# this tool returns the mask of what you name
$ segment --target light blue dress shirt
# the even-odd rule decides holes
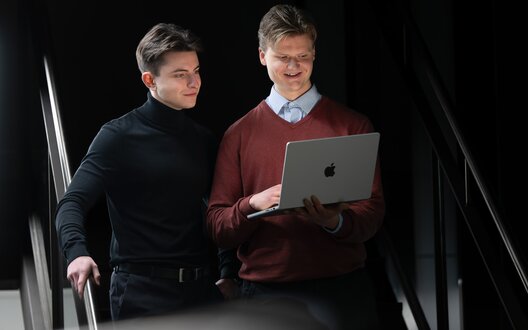
[[[297,107],[301,109],[303,113],[302,119],[312,110],[315,105],[321,98],[321,94],[319,94],[315,85],[311,85],[313,86],[305,93],[296,99],[291,101],[279,94],[273,86],[269,95],[266,99],[266,102],[275,113],[285,120],[289,121],[289,117],[286,116],[285,107],[286,109],[288,102],[290,107]]]

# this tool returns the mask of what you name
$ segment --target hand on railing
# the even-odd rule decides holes
[[[68,265],[67,272],[67,277],[70,282],[72,286],[79,295],[82,300],[87,279],[91,276],[94,280],[97,285],[100,285],[100,280],[101,276],[97,265],[91,257],[87,256],[80,256],[75,259]]]

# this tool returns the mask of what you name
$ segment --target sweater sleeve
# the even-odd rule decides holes
[[[222,248],[231,248],[238,247],[241,243],[245,242],[258,225],[258,220],[248,220],[246,215],[255,211],[249,204],[249,200],[251,196],[244,196],[243,186],[240,169],[240,141],[237,137],[230,135],[228,130],[224,136],[220,144],[215,170],[208,210],[207,211],[207,222],[209,233],[218,246]]]
[[[80,256],[88,256],[89,254],[86,239],[85,223],[88,212],[95,203],[102,195],[104,191],[104,174],[109,161],[106,155],[110,146],[113,135],[111,131],[103,127],[93,141],[67,189],[66,193],[60,201],[57,207],[55,221],[59,244],[68,263]]]

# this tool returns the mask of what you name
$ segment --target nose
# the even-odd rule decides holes
[[[293,68],[297,67],[299,62],[295,57],[291,57],[291,59],[290,57],[287,63],[287,67],[289,68]]]
[[[201,79],[199,73],[192,73],[188,75],[188,86],[191,87],[197,87],[200,85]]]

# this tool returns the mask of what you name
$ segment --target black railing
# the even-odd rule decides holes
[[[525,267],[512,238],[506,228],[505,222],[494,201],[468,147],[453,115],[454,108],[422,36],[406,6],[398,1],[371,1],[382,34],[392,53],[396,63],[405,82],[428,135],[437,161],[433,166],[436,171],[434,181],[436,186],[435,245],[437,304],[437,315],[438,329],[447,329],[448,325],[445,262],[445,244],[443,220],[442,182],[445,178],[485,265],[510,323],[516,329],[528,329],[526,314],[512,285],[506,278],[510,278],[506,274],[498,247],[491,243],[490,235],[499,233],[500,242],[507,252],[507,256],[513,265],[520,287],[524,288],[523,295],[528,295],[528,282]],[[468,200],[468,183],[471,179],[475,181],[478,195],[483,200],[486,207],[479,207]],[[483,225],[485,217],[491,217],[497,233],[491,233]],[[462,167],[453,154],[453,149],[459,150],[463,158]],[[439,107],[441,118],[434,112],[432,104]],[[426,89],[434,91],[431,98]],[[441,126],[440,120],[446,124]],[[450,140],[447,136],[455,137]]]

